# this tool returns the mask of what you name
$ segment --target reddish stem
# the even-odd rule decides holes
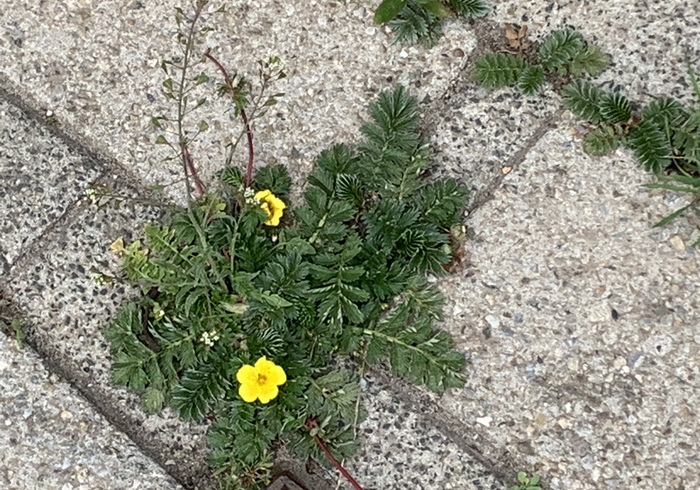
[[[246,133],[249,157],[246,175],[246,187],[250,187],[252,181],[252,177],[254,157],[253,135],[245,109],[241,106],[240,111]],[[235,89],[227,72],[220,62],[212,56],[208,49],[205,53],[206,57],[215,64],[224,77],[226,86],[228,87],[231,93],[232,97],[235,97]]]
[[[350,483],[356,490],[364,490],[359,484],[337,460],[330,452],[321,438],[317,435],[313,436],[316,443],[326,456],[336,468]],[[307,419],[306,427],[310,430],[318,426],[316,421],[312,419]]]
[[[203,186],[195,168],[193,160],[187,148],[183,146],[183,155],[190,172],[193,178],[195,186],[200,196],[204,196],[205,192]]]

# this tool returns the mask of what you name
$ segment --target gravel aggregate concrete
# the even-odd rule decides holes
[[[469,263],[463,271],[439,281],[450,305],[445,325],[471,360],[469,385],[440,399],[421,391],[379,381],[364,430],[370,452],[361,453],[356,471],[383,482],[398,474],[400,487],[461,484],[479,471],[479,464],[451,462],[467,459],[470,446],[503,470],[539,470],[550,489],[660,488],[678,490],[698,487],[698,372],[700,368],[697,253],[688,245],[698,238],[698,222],[685,217],[662,229],[650,226],[688,201],[685,197],[639,187],[650,180],[624,151],[594,161],[579,150],[585,128],[560,109],[556,94],[547,91],[541,99],[523,98],[509,90],[488,92],[467,81],[474,55],[486,51],[504,22],[528,23],[533,40],[561,27],[575,27],[613,56],[614,67],[598,81],[643,103],[653,95],[670,94],[692,100],[682,57],[699,64],[700,23],[694,2],[678,0],[670,2],[579,0],[551,2],[494,1],[494,13],[473,31],[457,23],[447,23],[446,36],[432,51],[393,45],[386,31],[371,24],[373,5],[355,2],[237,0],[220,17],[204,16],[216,28],[206,43],[224,64],[254,74],[254,60],[274,52],[286,61],[290,76],[274,88],[287,95],[255,124],[257,162],[288,164],[297,183],[302,182],[319,150],[333,141],[355,141],[369,100],[395,81],[407,84],[422,101],[428,136],[437,153],[438,171],[460,177],[475,190],[469,217]],[[169,107],[159,89],[163,76],[156,65],[176,47],[172,5],[164,1],[68,0],[41,4],[17,1],[0,11],[0,85],[8,86],[30,104],[51,111],[58,125],[132,169],[143,185],[178,180],[178,170],[162,162],[166,147],[150,145],[156,135],[148,120]],[[139,412],[135,397],[108,384],[108,357],[98,329],[129,292],[90,283],[91,268],[116,267],[105,248],[120,233],[133,233],[138,223],[155,216],[147,209],[96,212],[82,203],[64,219],[65,227],[49,231],[18,264],[8,289],[47,346],[71,361],[83,378],[144,423],[155,442],[164,434],[188,434],[162,447],[201,450],[202,427],[182,429],[172,415],[147,418]],[[212,101],[205,106],[211,130],[194,147],[198,165],[207,182],[221,165],[221,140],[229,143],[239,129],[220,102]],[[459,470],[450,479],[433,471],[427,448]],[[411,474],[394,441],[420,465],[431,468],[418,475]],[[437,447],[420,440],[425,433],[435,435]]]
[[[365,378],[367,382],[363,394],[363,402],[368,411],[368,418],[358,426],[358,435],[362,444],[360,452],[346,463],[346,467],[365,489],[389,489],[394,490],[409,489],[436,490],[501,490],[506,486],[494,473],[471,454],[460,441],[452,440],[449,433],[445,433],[435,426],[432,418],[425,415],[422,410],[403,401],[388,386],[390,381],[382,375],[379,380],[371,375]],[[352,486],[345,482],[344,488],[351,490]]]
[[[396,83],[407,84],[420,99],[440,97],[465,64],[466,56],[477,45],[472,32],[459,23],[447,24],[443,41],[431,51],[395,45],[385,29],[373,25],[373,10],[369,5],[315,0],[233,0],[224,14],[211,14],[220,4],[211,3],[202,23],[216,29],[208,35],[206,45],[227,69],[256,77],[258,67],[256,61],[273,54],[279,55],[287,66],[288,77],[275,85],[271,92],[285,92],[284,99],[254,124],[257,163],[289,163],[298,182],[310,171],[313,158],[333,140],[355,140],[369,100],[386,87]],[[14,90],[55,115],[57,123],[137,172],[147,184],[161,184],[180,180],[180,167],[162,160],[169,155],[166,145],[153,146],[157,134],[149,119],[172,111],[173,106],[162,93],[163,72],[159,67],[161,60],[177,53],[174,3],[166,0],[128,1],[59,0],[42,4],[23,0],[6,4],[0,12],[0,25],[6,29],[0,37],[0,72]],[[206,116],[211,130],[200,137],[192,150],[205,183],[224,165],[224,146],[239,134],[240,123],[231,117],[229,104],[211,98],[209,103],[187,123],[193,125]],[[202,68],[217,81],[222,78],[210,63]],[[182,196],[180,185],[168,189],[174,197]],[[211,96],[215,90],[213,81],[202,89]],[[238,161],[244,162],[246,157],[241,152]]]
[[[692,489],[700,484],[698,465],[700,423],[698,419],[700,356],[698,288],[700,284],[697,251],[688,246],[700,236],[697,218],[681,219],[664,228],[652,228],[653,224],[688,202],[687,197],[640,187],[649,180],[627,152],[618,151],[606,158],[592,159],[581,151],[574,120],[564,120],[560,129],[549,131],[503,182],[492,198],[476,210],[468,222],[473,234],[468,244],[469,264],[463,271],[439,282],[449,301],[446,328],[455,335],[457,343],[471,358],[469,383],[438,403],[461,422],[485,456],[493,460],[516,461],[524,468],[537,468],[553,489],[634,488]]]
[[[530,39],[540,40],[552,31],[562,29],[574,29],[582,33],[587,41],[595,43],[611,56],[613,65],[596,80],[596,84],[627,94],[632,101],[648,103],[654,97],[670,95],[686,101],[693,101],[692,88],[687,74],[686,57],[697,73],[700,69],[700,18],[697,14],[699,6],[697,0],[676,0],[665,2],[641,0],[530,0],[526,1],[504,0],[493,0],[492,18],[501,23],[509,22],[528,25]]]
[[[85,191],[101,172],[100,165],[87,157],[71,150],[65,142],[53,135],[44,127],[26,116],[24,112],[5,101],[0,100],[0,217],[0,252],[8,268],[18,258],[20,251],[40,235],[65,212],[68,207]]]
[[[143,454],[135,444],[117,430],[68,384],[46,369],[36,354],[28,348],[20,349],[16,343],[0,333],[0,486],[5,490],[87,490],[107,489],[134,490],[140,489],[169,490],[183,489],[164,470]]]

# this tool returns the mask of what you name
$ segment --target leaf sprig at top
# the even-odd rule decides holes
[[[404,42],[410,44],[420,44],[427,48],[433,47],[442,35],[442,20],[449,17],[456,16],[468,18],[476,18],[485,16],[489,10],[488,4],[483,0],[383,0],[375,12],[374,20],[376,25],[387,23],[394,33],[396,42]]]
[[[532,96],[542,91],[547,81],[554,83],[558,78],[571,79],[579,79],[586,76],[598,76],[606,69],[610,62],[609,57],[596,46],[587,43],[579,32],[569,30],[553,31],[543,41],[536,56],[527,58],[521,53],[487,53],[475,61],[474,80],[488,88],[500,88],[508,86],[516,86],[524,95]]]
[[[123,257],[125,275],[145,293],[141,299],[124,307],[106,331],[115,361],[114,380],[144,394],[144,407],[153,412],[168,404],[186,419],[215,418],[209,433],[212,463],[228,488],[257,488],[265,483],[274,446],[280,440],[302,457],[322,458],[315,439],[321,438],[338,459],[349,457],[357,448],[352,429],[364,417],[356,365],[387,363],[393,374],[438,392],[461,385],[465,356],[453,350],[451,336],[433,325],[441,318],[442,296],[426,282],[426,274],[441,274],[452,257],[449,229],[459,223],[468,193],[465,185],[453,179],[430,181],[424,176],[430,164],[430,152],[419,136],[419,115],[416,101],[401,87],[384,93],[370,106],[370,121],[361,128],[365,140],[356,147],[339,144],[321,152],[309,177],[301,206],[294,209],[288,201],[277,226],[262,207],[263,198],[287,199],[291,182],[284,166],[260,168],[249,190],[239,171],[227,168],[221,172],[221,189],[169,217],[167,225],[147,227],[145,241],[113,247]],[[242,378],[247,385],[243,391],[250,404],[239,396]],[[266,379],[273,368],[276,379]]]

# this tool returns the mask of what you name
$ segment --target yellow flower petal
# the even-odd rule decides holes
[[[256,193],[254,197],[261,202],[261,208],[268,214],[269,219],[264,223],[269,226],[278,226],[281,218],[283,215],[283,210],[286,209],[286,204],[269,190],[264,190]]]
[[[269,190],[263,190],[258,192],[254,195],[254,199],[259,200],[265,200],[267,197],[272,195],[271,191]]]
[[[273,399],[278,396],[279,390],[276,385],[268,383],[267,384],[260,386],[258,390],[257,396],[261,403],[266,404],[270,402]]]
[[[238,371],[236,376],[239,383],[244,384],[257,384],[258,380],[258,372],[253,366],[247,365],[243,365]]]
[[[266,375],[270,368],[275,365],[274,362],[267,360],[265,356],[261,356],[256,362],[254,366],[256,371],[260,374]]]
[[[267,378],[268,382],[276,386],[283,385],[287,380],[286,374],[282,367],[275,364],[267,373]]]
[[[259,394],[259,388],[257,384],[252,384],[244,383],[239,386],[239,395],[245,402],[250,403],[254,402],[258,398]]]
[[[244,401],[251,403],[257,399],[264,404],[268,403],[273,399],[278,396],[279,392],[277,386],[285,383],[287,378],[283,368],[270,361],[264,355],[256,361],[255,366],[247,365],[242,366],[238,371],[236,377],[241,384],[239,388],[239,394]]]

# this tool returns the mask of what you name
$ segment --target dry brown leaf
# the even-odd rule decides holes
[[[509,46],[514,49],[522,49],[526,48],[529,44],[526,39],[528,28],[525,24],[519,28],[515,25],[511,24],[506,24],[505,35],[508,41]]]

